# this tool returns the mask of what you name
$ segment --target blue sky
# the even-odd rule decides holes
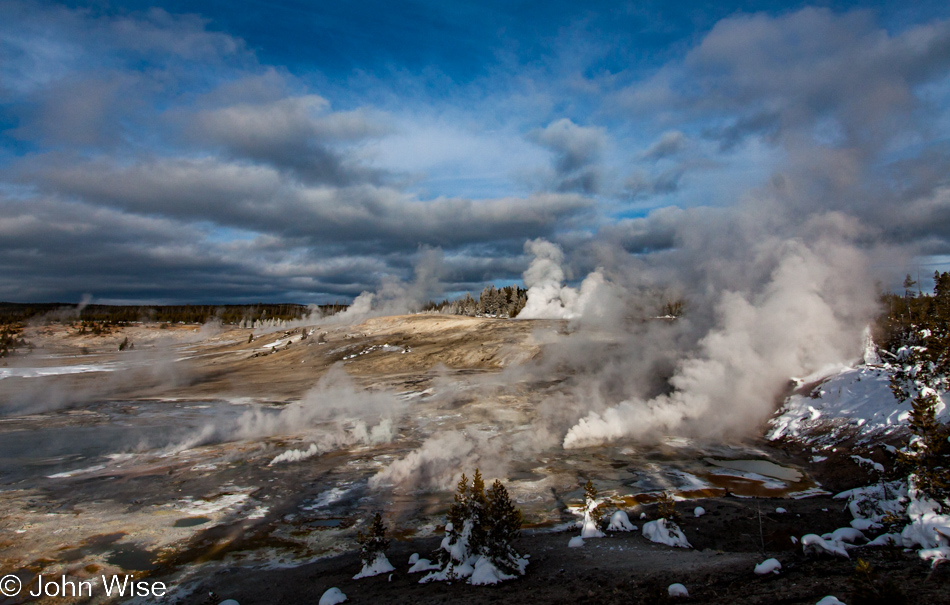
[[[60,3],[14,0],[0,5],[0,299],[75,301],[88,292],[102,302],[325,302],[350,298],[393,277],[408,279],[414,263],[429,247],[441,250],[446,294],[515,281],[528,264],[523,242],[542,236],[563,245],[576,278],[622,253],[644,258],[688,243],[702,212],[755,207],[759,200],[776,201],[783,217],[773,234],[804,238],[810,221],[846,216],[855,222],[855,245],[894,253],[874,254],[886,280],[917,261],[943,263],[950,251],[950,11],[945,3],[828,3],[308,2],[122,2]]]

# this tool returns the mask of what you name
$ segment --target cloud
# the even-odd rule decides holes
[[[681,131],[675,130],[671,130],[663,133],[642,155],[642,159],[653,160],[657,160],[669,157],[677,154],[687,147],[688,139]]]
[[[257,104],[241,103],[198,112],[181,118],[186,136],[194,144],[205,147],[220,146],[232,157],[248,159],[291,170],[298,177],[312,183],[340,185],[362,182],[380,183],[383,173],[358,164],[342,150],[333,149],[335,144],[357,142],[385,134],[389,130],[380,120],[374,119],[368,111],[329,112],[329,101],[317,95],[300,95]]]
[[[946,89],[950,67],[950,21],[937,20],[896,31],[885,30],[868,11],[837,13],[827,9],[807,8],[777,16],[765,14],[737,15],[718,21],[704,38],[679,61],[670,62],[647,81],[634,83],[619,92],[617,99],[631,111],[663,116],[666,121],[700,125],[698,134],[717,143],[719,154],[706,158],[728,165],[744,145],[758,143],[782,149],[781,163],[771,169],[777,177],[763,183],[792,212],[808,213],[834,209],[857,218],[893,243],[905,244],[930,238],[930,249],[947,249],[950,239],[939,232],[945,223],[940,205],[923,201],[938,199],[945,179],[936,175],[950,167],[942,138],[929,125],[945,110],[939,106],[941,96],[925,89]],[[704,179],[692,178],[697,165],[687,164],[654,170],[636,169],[625,185],[632,198],[683,190],[684,179],[699,187]],[[643,160],[665,155],[673,136],[662,135],[644,154]],[[919,218],[928,213],[933,229]],[[942,246],[933,246],[933,239],[944,241]],[[881,170],[892,163],[895,170]]]
[[[545,147],[554,153],[555,188],[560,191],[577,191],[587,193],[595,193],[599,185],[599,174],[593,166],[599,159],[607,143],[607,136],[602,128],[578,126],[567,118],[562,118],[543,128],[532,130],[527,137],[534,142]]]
[[[758,219],[800,226],[815,214],[830,211],[863,224],[862,241],[916,246],[930,253],[950,253],[946,174],[950,173],[948,22],[932,19],[908,26],[891,24],[869,13],[808,9],[777,14],[733,14],[717,21],[709,14],[703,30],[679,29],[680,43],[650,49],[651,62],[637,59],[646,47],[621,29],[625,11],[600,11],[525,55],[513,47],[462,79],[439,64],[420,71],[393,64],[388,70],[323,73],[315,61],[281,65],[266,42],[245,43],[226,19],[162,11],[116,11],[16,1],[0,5],[0,170],[0,221],[23,226],[33,242],[14,236],[0,258],[18,297],[76,297],[87,291],[101,298],[333,300],[377,290],[388,277],[408,281],[420,244],[443,250],[446,292],[479,291],[486,281],[517,280],[529,263],[523,243],[541,237],[561,245],[576,276],[594,270],[613,244],[628,252],[663,256],[698,235],[677,225],[712,219],[702,209],[682,215],[658,205],[727,207],[763,195],[779,210]],[[595,22],[609,27],[594,40]]]
[[[111,206],[133,213],[173,217],[180,220],[208,221],[220,225],[316,242],[344,244],[375,250],[392,245],[414,249],[420,243],[436,246],[451,246],[501,240],[522,240],[534,234],[550,233],[562,220],[591,210],[592,201],[576,194],[541,193],[522,198],[481,199],[445,198],[422,200],[397,189],[366,184],[349,187],[312,186],[286,178],[277,170],[267,166],[210,159],[157,159],[124,167],[101,161],[84,164],[44,157],[22,167],[22,178],[53,193],[78,198],[90,204]]]

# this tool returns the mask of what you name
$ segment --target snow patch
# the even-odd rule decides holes
[[[631,523],[626,512],[619,509],[612,514],[608,527],[608,531],[637,531],[637,526]]]
[[[688,591],[684,585],[679,583],[675,583],[668,586],[668,593],[670,597],[685,598],[689,597]]]
[[[318,605],[336,605],[345,602],[347,599],[346,595],[338,588],[334,587],[327,590],[321,597]]]
[[[411,566],[408,571],[408,573],[418,573],[428,571],[436,570],[440,569],[439,565],[430,561],[429,559],[421,558],[416,553],[415,560],[410,559]]]
[[[849,559],[850,557],[842,543],[832,540],[824,538],[815,534],[807,534],[801,538],[801,542],[803,549],[804,555],[811,555],[828,554],[839,557]]]
[[[774,558],[770,558],[758,564],[754,567],[754,573],[758,575],[766,575],[770,573],[774,574],[778,574],[782,567],[780,562]]]

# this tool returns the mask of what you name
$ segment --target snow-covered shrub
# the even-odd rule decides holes
[[[651,541],[672,546],[692,548],[678,524],[682,516],[676,511],[672,494],[664,491],[658,498],[658,511],[659,519],[645,523],[642,530],[643,535]]]
[[[514,550],[513,541],[518,537],[522,523],[522,514],[513,504],[504,486],[496,480],[486,496],[484,485],[480,472],[477,468],[470,487],[464,473],[458,484],[454,503],[449,512],[446,527],[446,535],[437,551],[439,564],[438,570],[423,577],[420,583],[466,579],[473,584],[492,584],[523,575],[528,561]]]
[[[679,526],[665,518],[662,518],[657,520],[648,522],[643,525],[642,534],[649,540],[653,542],[675,547],[692,548]]]
[[[670,492],[664,492],[659,495],[657,502],[658,506],[658,515],[676,526],[681,520],[681,515],[675,508],[675,502],[673,496]]]
[[[600,529],[600,522],[603,516],[603,509],[602,504],[597,498],[597,491],[591,480],[588,480],[585,486],[585,500],[584,517],[581,538],[599,538],[605,535]]]
[[[360,556],[363,566],[361,572],[352,579],[360,579],[394,571],[394,568],[388,560],[385,554],[390,542],[385,536],[386,528],[382,521],[381,513],[377,512],[374,516],[369,529],[365,534],[360,530],[357,535],[357,542],[360,546]]]

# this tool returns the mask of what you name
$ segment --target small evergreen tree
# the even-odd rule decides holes
[[[512,575],[523,575],[527,561],[515,551],[512,542],[519,534],[522,521],[522,513],[513,505],[505,487],[496,480],[486,496],[483,478],[477,468],[470,485],[464,473],[457,485],[454,502],[447,516],[446,535],[436,555],[441,569],[423,578],[423,582],[435,580],[454,580],[472,576],[476,568],[489,563],[501,574],[496,581]]]
[[[360,547],[359,555],[362,563],[362,570],[352,579],[360,579],[394,571],[393,567],[386,557],[385,552],[388,548],[390,541],[386,536],[387,527],[383,524],[381,514],[376,512],[368,530],[364,535],[363,531],[358,531],[356,540]]]
[[[599,526],[603,515],[603,509],[602,505],[597,498],[597,491],[592,481],[588,480],[585,486],[585,496],[584,517],[581,535],[582,538],[598,538],[604,535]]]
[[[472,481],[472,485],[469,495],[469,517],[471,524],[471,530],[469,540],[470,549],[475,553],[481,552],[486,544],[488,530],[490,522],[487,516],[487,501],[485,493],[485,485],[479,469],[476,468]]]
[[[603,508],[601,503],[597,499],[598,492],[590,479],[585,485],[585,511],[589,511],[589,515],[595,522],[599,523],[603,516]]]
[[[365,535],[362,531],[358,531],[356,540],[360,547],[360,558],[364,566],[372,566],[380,555],[384,555],[389,546],[390,541],[386,536],[387,529],[382,520],[381,514],[376,512],[369,528]]]
[[[485,552],[493,564],[507,574],[524,573],[520,564],[520,555],[514,550],[513,543],[520,535],[520,531],[523,521],[523,516],[520,510],[515,507],[506,489],[500,481],[495,480],[488,493],[486,516],[489,523],[486,539]]]
[[[674,524],[672,525],[678,528],[678,523],[681,519],[681,515],[675,508],[675,502],[671,493],[664,491],[658,498],[658,515],[662,518],[666,519],[668,523]]]

